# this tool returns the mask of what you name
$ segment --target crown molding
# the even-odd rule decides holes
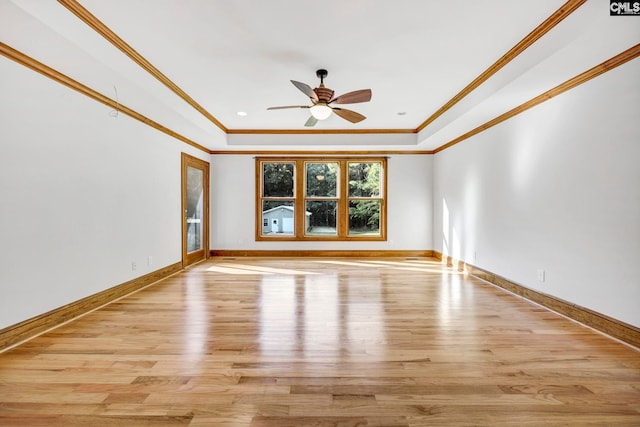
[[[337,156],[341,155],[358,156],[400,155],[430,155],[434,154],[434,150],[368,150],[364,151],[360,150],[329,151],[309,150],[210,150],[210,154],[215,155],[245,155],[268,156],[294,156],[298,155],[311,156]]]
[[[437,153],[461,142],[519,114],[558,95],[576,87],[631,60],[640,56],[640,43],[636,45],[576,76],[516,107],[462,135],[435,149],[433,153]]]
[[[313,130],[309,129],[229,129],[226,134],[277,134],[279,135],[284,134],[415,134],[417,130],[413,129],[315,129]]]
[[[225,134],[246,135],[323,135],[340,134],[344,135],[385,134],[416,134],[461,100],[581,6],[587,0],[569,0],[541,24],[416,129],[240,129],[228,129],[129,45],[75,0],[57,0],[66,8],[119,49],[158,80],[219,127]],[[9,58],[89,97],[100,102],[189,145],[210,154],[271,154],[296,153],[303,154],[318,153],[318,151],[304,150],[283,151],[219,150],[209,149],[92,89],[16,50],[0,41],[0,53]],[[433,150],[396,151],[392,150],[368,151],[364,152],[355,150],[335,152],[342,154],[435,154],[484,131],[566,91],[571,89],[640,55],[640,45],[636,45],[618,55],[489,121]]]
[[[229,129],[225,126],[172,81],[103,23],[86,9],[76,0],[57,0],[62,5],[129,57],[146,71],[190,105],[227,134],[296,134],[300,135],[311,134],[393,134],[418,133],[474,90],[529,47],[582,5],[587,0],[569,0],[486,70],[475,79],[461,91],[415,129],[345,129],[323,130],[291,129]]]
[[[229,130],[219,121],[178,86],[128,44],[117,35],[109,28],[75,0],[59,0],[57,1],[130,58],[146,71],[181,98],[205,117],[226,133]]]
[[[430,124],[477,88],[506,65],[522,53],[529,47],[552,29],[587,1],[585,0],[569,0],[549,17],[506,53],[463,89],[446,103],[431,116],[415,129],[416,132],[420,132]]]
[[[302,154],[319,153],[311,150],[289,151],[215,150],[207,148],[170,129],[126,106],[98,92],[60,72],[5,44],[0,41],[0,54],[57,82],[62,84],[112,108],[191,146],[209,154],[254,154],[258,153],[271,154],[297,153]],[[486,130],[554,97],[613,69],[635,58],[640,56],[640,43],[611,58],[516,107],[433,150],[397,150],[339,151],[335,153],[346,154],[352,153],[357,154],[436,154]],[[228,134],[330,134],[373,134],[377,133],[400,134],[414,133],[409,129],[361,129],[354,130],[227,130]]]
[[[0,41],[0,53],[10,59],[47,77],[107,106],[131,117],[172,137],[207,153],[211,150],[164,126],[128,107],[98,92],[60,72],[9,46]]]

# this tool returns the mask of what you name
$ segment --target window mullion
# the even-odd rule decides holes
[[[340,179],[340,183],[338,205],[339,218],[338,235],[339,238],[345,238],[347,234],[348,228],[349,211],[348,206],[348,175],[347,160],[340,160],[339,163]]]
[[[304,160],[295,160],[295,190],[294,194],[295,198],[294,206],[295,218],[295,236],[296,240],[302,240],[304,237],[304,228],[306,223],[305,218],[305,175]]]

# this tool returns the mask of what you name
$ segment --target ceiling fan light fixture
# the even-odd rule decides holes
[[[313,117],[319,120],[324,120],[328,118],[331,114],[332,113],[332,109],[328,106],[327,105],[322,103],[318,103],[310,107],[310,112]]]
[[[308,127],[312,127],[316,125],[318,121],[324,120],[330,117],[334,111],[338,117],[355,124],[367,118],[363,115],[354,111],[340,107],[332,107],[331,104],[350,104],[366,102],[370,101],[372,96],[372,89],[364,89],[348,92],[336,97],[332,89],[325,87],[323,80],[328,74],[324,68],[316,71],[316,75],[320,78],[320,87],[312,88],[308,85],[299,81],[291,80],[291,82],[294,86],[308,97],[313,105],[296,105],[268,107],[267,110],[274,110],[298,108],[309,109],[311,114],[303,126]]]

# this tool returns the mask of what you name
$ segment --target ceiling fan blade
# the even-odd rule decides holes
[[[292,84],[295,86],[306,95],[314,101],[317,101],[318,99],[317,95],[309,85],[297,81],[291,80]]]
[[[311,108],[308,106],[297,105],[295,106],[282,106],[272,107],[268,107],[267,110],[275,110],[282,109],[301,108]]]
[[[333,108],[333,111],[339,116],[346,120],[351,122],[352,123],[357,123],[365,119],[366,117],[362,115],[361,114],[351,110],[339,108]]]
[[[309,127],[313,127],[319,121],[314,116],[310,116],[308,120],[307,121],[304,126]]]
[[[364,89],[346,93],[337,97],[330,101],[330,103],[343,104],[349,104],[356,103],[367,102],[371,100],[372,94],[371,89]]]

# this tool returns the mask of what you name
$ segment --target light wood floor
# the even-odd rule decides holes
[[[514,425],[640,426],[640,352],[482,282],[447,269],[435,261],[394,259],[376,260],[330,259],[213,259],[143,290],[0,355],[0,426],[212,426],[301,427]]]

